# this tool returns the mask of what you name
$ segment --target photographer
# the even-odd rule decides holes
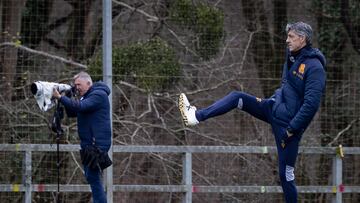
[[[62,103],[66,110],[67,115],[70,117],[77,117],[78,128],[78,132],[80,140],[81,151],[80,152],[86,178],[91,187],[93,200],[94,203],[103,203],[107,202],[105,193],[101,178],[102,170],[112,164],[107,154],[111,144],[110,106],[108,96],[110,94],[110,90],[106,84],[99,82],[93,83],[90,75],[85,72],[81,72],[74,76],[74,82],[75,88],[81,98],[78,100],[61,95],[55,87],[52,96]]]

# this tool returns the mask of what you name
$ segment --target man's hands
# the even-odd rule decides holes
[[[285,137],[281,140],[281,144],[282,148],[285,148],[286,144],[286,140],[293,136],[294,134],[293,130],[291,128],[287,128],[285,131],[285,135],[282,137]]]
[[[52,93],[53,98],[57,99],[58,101],[61,97],[61,95],[58,91],[57,88],[53,88],[53,95]]]

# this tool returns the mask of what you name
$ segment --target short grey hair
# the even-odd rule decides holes
[[[294,31],[297,35],[305,37],[306,41],[307,44],[311,44],[313,32],[312,28],[309,24],[302,22],[294,22],[296,23],[291,23],[287,24],[286,29],[286,33],[288,33],[290,31]]]
[[[86,72],[82,71],[83,72],[80,72],[73,77],[74,82],[76,79],[80,79],[79,78],[84,80],[90,82],[90,86],[91,85],[93,84],[91,76]]]

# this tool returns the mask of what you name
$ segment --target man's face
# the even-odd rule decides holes
[[[78,79],[75,79],[74,83],[75,87],[79,94],[79,96],[83,96],[90,88],[90,82],[80,78],[76,78]]]
[[[290,51],[293,52],[295,52],[299,50],[305,46],[306,45],[306,41],[304,36],[301,36],[295,33],[294,31],[290,30],[288,33],[287,37],[286,42]]]

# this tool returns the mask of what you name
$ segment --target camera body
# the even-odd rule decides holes
[[[52,99],[53,89],[55,88],[61,93],[65,92],[68,95],[72,95],[73,91],[74,93],[74,88],[71,86],[67,84],[56,83],[52,82],[41,81],[37,81],[31,84],[31,91],[35,98],[39,107],[42,111],[46,111],[54,106],[55,104],[54,100]]]

